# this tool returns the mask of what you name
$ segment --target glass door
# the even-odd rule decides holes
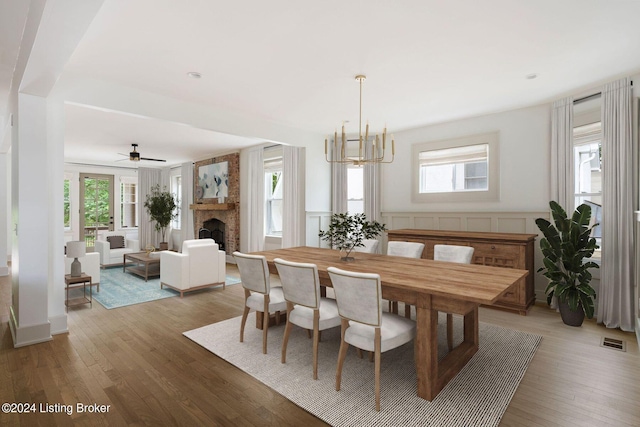
[[[80,229],[87,246],[87,248],[95,246],[94,243],[100,230],[113,231],[114,217],[114,179],[113,175],[90,174],[80,174]]]

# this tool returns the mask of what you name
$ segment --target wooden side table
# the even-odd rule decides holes
[[[89,303],[92,308],[92,277],[81,272],[81,275],[77,277],[73,277],[69,274],[65,274],[66,295],[66,299],[65,303],[68,312],[68,307],[78,305]],[[69,300],[69,289],[79,288],[81,284],[83,288],[83,296]],[[87,282],[89,285],[89,296],[87,299]]]

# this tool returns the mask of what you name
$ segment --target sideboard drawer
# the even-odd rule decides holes
[[[521,247],[517,245],[511,245],[487,243],[474,243],[471,245],[475,248],[473,259],[474,257],[474,263],[483,265],[510,268],[524,268],[524,265],[521,265]]]

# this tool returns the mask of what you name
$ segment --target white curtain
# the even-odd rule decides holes
[[[282,244],[282,248],[301,246],[305,245],[305,177],[305,151],[304,147],[283,146],[283,176],[284,180],[283,193],[283,221]]]
[[[603,167],[603,208],[602,265],[600,291],[598,297],[597,318],[599,323],[611,328],[619,328],[625,331],[634,331],[634,281],[633,268],[634,262],[633,215],[635,187],[633,177],[632,106],[632,88],[630,79],[626,78],[603,86],[602,94],[602,122],[603,136],[602,145]]]
[[[347,164],[341,163],[331,163],[332,183],[332,214],[346,213],[348,208],[347,199],[348,201],[347,172]],[[336,160],[340,158],[339,150],[331,150],[331,159]]]
[[[363,196],[364,200],[364,210],[367,220],[372,221],[380,221],[381,219],[380,207],[381,203],[380,174],[381,165],[378,163],[369,163],[364,165],[364,192]],[[365,144],[365,158],[370,159],[376,157],[376,151],[372,141],[370,141]]]
[[[573,97],[563,99],[553,102],[552,118],[551,159],[551,196],[552,200],[556,201],[566,210],[569,217],[575,208],[575,198],[574,189],[575,185],[573,151]]]
[[[157,184],[160,184],[162,190],[162,173],[160,169],[146,168],[140,167],[138,170],[138,180],[139,202],[140,203],[139,212],[140,217],[139,222],[139,238],[140,248],[143,249],[148,245],[159,246],[160,238],[160,233],[155,230],[155,221],[152,221],[144,205],[147,195],[151,193],[151,188]]]
[[[264,214],[265,194],[263,149],[261,148],[248,152],[248,178],[249,182],[248,189],[247,207],[248,217],[248,243],[247,252],[260,251],[264,249]]]
[[[186,162],[181,165],[181,182],[182,186],[181,203],[180,210],[181,208],[181,239],[182,241],[194,239],[194,218],[193,211],[188,207],[194,203],[193,197],[194,195],[194,164],[191,162]],[[182,247],[182,242],[180,248]]]

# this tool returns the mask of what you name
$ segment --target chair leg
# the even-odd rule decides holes
[[[411,305],[405,303],[405,318],[410,319],[411,317]]]
[[[348,327],[348,320],[343,319],[341,323],[341,342],[339,351],[339,355],[336,374],[336,391],[339,391],[341,386],[341,375],[344,361],[346,356],[347,350],[349,345],[344,341],[345,332]]]
[[[244,289],[245,299],[245,304],[241,323],[240,336],[240,342],[244,342],[243,341],[244,330],[248,314],[250,310],[248,306],[246,304],[247,300],[250,295],[250,291],[246,289]]]
[[[269,303],[269,296],[265,294],[264,299],[263,324],[263,354],[267,354],[267,340],[269,321],[270,316],[269,315],[269,309],[268,311]]]
[[[276,311],[275,314],[275,320],[276,326],[279,326],[281,321],[281,315],[280,311]]]
[[[451,313],[447,313],[447,342],[449,351],[453,350],[453,317]]]
[[[307,335],[310,340],[313,337],[312,330],[307,329]]]
[[[362,350],[360,348],[356,348],[357,354],[360,359],[364,358],[363,357]]]
[[[380,374],[381,352],[381,335],[380,328],[376,328],[375,333],[375,389],[376,407],[376,411],[380,411]]]
[[[315,308],[314,313],[313,325],[314,329],[313,334],[314,335],[313,340],[313,379],[316,380],[318,379],[318,373],[317,375],[318,367],[318,357],[319,335],[320,334],[319,327],[319,310]]]
[[[283,339],[281,354],[281,363],[286,363],[286,353],[288,342],[289,336],[291,331],[292,325],[289,320],[291,311],[294,305],[288,302],[287,303],[287,317],[285,329]]]

